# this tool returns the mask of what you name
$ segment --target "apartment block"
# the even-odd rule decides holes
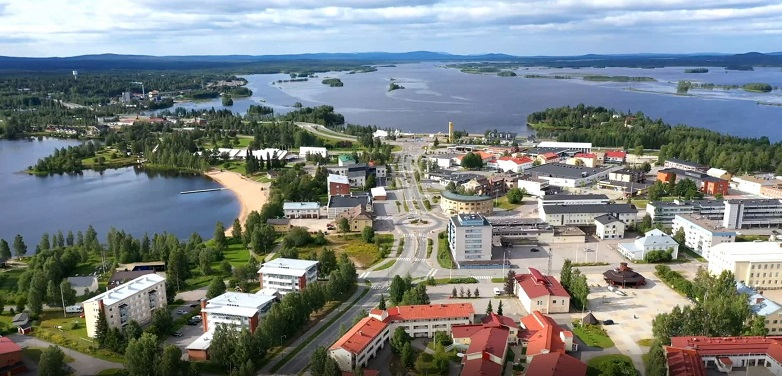
[[[134,279],[111,290],[84,301],[83,305],[88,337],[96,338],[96,329],[100,310],[104,312],[109,328],[122,328],[131,321],[135,321],[143,325],[152,319],[153,312],[157,309],[165,309],[166,303],[166,293],[165,278],[156,274],[149,274]]]
[[[370,359],[375,357],[378,351],[383,348],[385,343],[389,340],[390,334],[389,325],[385,322],[373,317],[365,317],[349,330],[329,348],[329,354],[339,365],[340,369],[346,372],[351,372],[357,367],[365,367]]]
[[[676,234],[681,229],[685,235],[685,245],[702,256],[708,261],[711,256],[711,248],[718,244],[735,242],[737,233],[728,229],[724,228],[720,222],[714,221],[692,214],[676,215],[672,224],[672,233]]]
[[[398,327],[402,327],[411,337],[416,338],[420,337],[433,338],[435,332],[440,331],[451,332],[452,326],[469,324],[473,322],[475,313],[474,308],[471,303],[458,303],[456,304],[442,304],[399,306],[390,308],[384,311],[374,309],[369,312],[369,316],[385,322],[389,324],[389,330],[392,334]]]
[[[451,217],[447,229],[449,249],[458,268],[470,267],[470,262],[491,260],[492,240],[492,227],[486,218],[479,214],[461,214]]]
[[[347,176],[340,175],[334,174],[329,174],[327,178],[328,190],[329,196],[336,195],[349,195],[351,186]]]
[[[647,212],[655,223],[660,223],[666,225],[671,225],[676,215],[693,214],[711,220],[720,221],[723,228],[730,229],[765,228],[778,228],[782,226],[782,199],[730,199],[728,200],[695,200],[691,201],[677,200],[670,202],[650,202],[647,206]]]
[[[708,268],[710,273],[717,275],[726,270],[732,272],[735,276],[736,281],[761,290],[776,289],[782,288],[782,244],[778,242],[771,241],[767,242],[746,242],[724,243],[712,247]]]
[[[282,296],[290,292],[295,292],[303,290],[309,284],[314,283],[317,279],[318,265],[318,261],[278,258],[271,261],[264,263],[258,272],[261,288],[270,288],[278,290]]]

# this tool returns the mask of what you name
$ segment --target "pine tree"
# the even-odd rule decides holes
[[[503,304],[502,300],[500,300],[498,306],[497,311],[497,315],[503,315]]]
[[[386,310],[387,309],[386,305],[386,301],[384,296],[381,292],[380,300],[379,304],[378,309],[382,310]]]
[[[104,311],[104,310],[100,309],[99,311],[98,318],[96,326],[96,339],[100,348],[105,348],[107,335],[108,331],[108,325]]]
[[[486,309],[486,314],[488,315],[492,313],[493,311],[492,303],[490,299]]]
[[[236,217],[233,223],[231,237],[235,240],[240,240],[241,242],[242,236],[242,228],[240,220]]]

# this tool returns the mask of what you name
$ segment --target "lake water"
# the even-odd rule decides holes
[[[241,209],[233,192],[226,191],[181,195],[181,191],[222,187],[208,177],[175,177],[138,171],[133,168],[124,168],[100,172],[86,171],[82,174],[72,175],[65,174],[42,177],[31,176],[20,172],[40,158],[50,154],[54,149],[77,144],[74,140],[47,139],[43,141],[12,141],[0,140],[0,237],[11,243],[17,233],[22,234],[28,247],[28,252],[32,254],[44,231],[53,235],[60,229],[66,235],[68,230],[84,232],[91,223],[95,227],[101,241],[105,241],[106,232],[112,226],[138,236],[166,231],[185,239],[195,231],[205,238],[212,238],[215,222],[222,221],[229,227]]]
[[[297,100],[306,106],[333,105],[349,122],[419,132],[447,132],[447,123],[452,120],[458,129],[481,133],[487,129],[511,131],[526,135],[534,132],[525,126],[527,114],[547,108],[579,104],[596,105],[632,112],[641,111],[655,119],[660,118],[669,123],[696,126],[730,134],[753,137],[767,136],[774,141],[782,141],[782,107],[758,104],[757,102],[782,104],[782,92],[778,90],[766,94],[748,93],[741,90],[690,90],[690,96],[674,95],[678,79],[709,83],[742,85],[753,82],[763,82],[782,87],[782,71],[778,68],[758,68],[754,71],[726,71],[714,67],[706,74],[685,74],[683,67],[652,69],[618,68],[559,69],[549,68],[534,68],[518,70],[519,77],[466,74],[431,62],[378,68],[376,72],[353,74],[338,72],[320,74],[307,82],[275,83],[290,77],[281,74],[247,76],[248,86],[254,93],[252,97],[234,100],[233,112],[245,113],[250,104],[263,104],[274,108],[279,113],[290,111]],[[526,74],[561,75],[572,76],[590,74],[654,77],[658,82],[592,82],[580,80],[528,79],[521,77]],[[177,104],[187,108],[223,108],[219,100],[206,102]],[[319,82],[326,76],[340,78],[344,83],[343,87],[331,88]],[[406,89],[387,92],[391,77]]]

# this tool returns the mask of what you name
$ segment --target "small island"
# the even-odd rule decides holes
[[[233,104],[233,100],[231,96],[231,95],[226,94],[222,96],[222,105],[225,106],[232,106]]]
[[[611,82],[656,82],[656,79],[649,77],[625,76],[616,76],[594,75],[585,75],[582,80],[588,81]]]
[[[514,77],[518,75],[515,72],[511,71],[502,71],[497,73],[497,76],[502,77]]]
[[[770,92],[774,89],[773,88],[770,84],[764,83],[749,83],[742,86],[742,89],[748,92],[753,92],[766,93]]]
[[[343,83],[340,79],[336,78],[327,78],[322,80],[322,84],[327,85],[330,87],[342,87]]]
[[[684,73],[707,73],[710,71],[706,68],[691,68],[690,69],[686,69],[685,68]]]
[[[389,86],[389,87],[388,91],[390,92],[391,91],[405,89],[405,87],[392,82]]]

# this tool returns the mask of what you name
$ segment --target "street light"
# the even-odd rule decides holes
[[[281,339],[280,344],[281,348],[283,345],[283,340],[287,338],[286,335],[281,335]]]

